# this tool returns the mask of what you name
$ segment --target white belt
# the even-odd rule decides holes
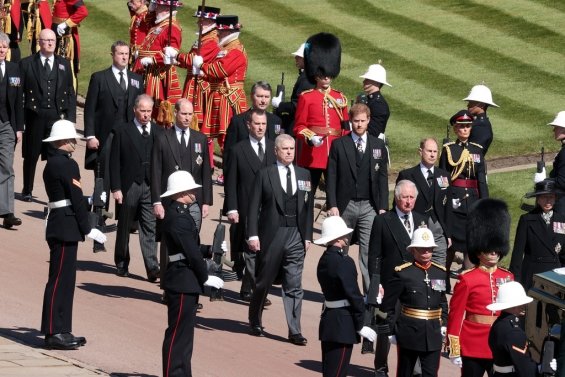
[[[331,308],[329,309],[338,308],[347,307],[351,305],[347,299],[341,299],[343,300],[329,301],[325,301],[324,304],[326,308]]]
[[[513,365],[507,366],[501,366],[493,365],[493,368],[495,372],[506,374],[507,373],[512,373],[516,370],[515,369]]]
[[[179,254],[170,255],[169,258],[169,262],[174,262],[186,259],[185,255],[181,253],[177,253]]]
[[[68,199],[64,199],[54,202],[50,202],[48,203],[48,207],[50,210],[58,208],[62,208],[64,207],[71,206],[72,202]]]

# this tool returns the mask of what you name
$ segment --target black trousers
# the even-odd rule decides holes
[[[441,350],[433,351],[417,351],[404,348],[397,346],[398,355],[397,360],[397,377],[412,377],[415,365],[418,358],[420,359],[422,372],[422,377],[437,377],[438,373],[441,353]]]
[[[350,362],[353,346],[352,344],[347,344],[323,341],[321,342],[322,354],[322,371],[324,377],[346,377],[347,375],[348,369]]]
[[[168,326],[165,332],[162,349],[163,377],[188,377],[192,376],[191,365],[191,359],[193,350],[194,330],[196,319],[197,306],[199,299],[199,294],[188,294],[164,291],[167,299],[168,319]]]
[[[311,176],[311,191],[315,197],[316,193],[320,181],[323,173],[325,179],[326,175],[326,169],[312,168],[307,168],[310,172]]]
[[[47,282],[44,293],[41,332],[47,335],[72,332],[72,315],[74,294],[76,279],[76,271],[78,242],[65,242],[52,239],[48,241],[50,250],[49,273]]]
[[[487,359],[466,357],[462,357],[463,364],[461,370],[461,377],[483,377],[486,372],[489,377],[493,377],[493,364],[494,364],[492,359]]]

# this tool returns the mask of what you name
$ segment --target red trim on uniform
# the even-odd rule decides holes
[[[336,376],[339,376],[344,362],[344,358],[346,350],[346,346],[344,345],[342,348],[342,352],[340,360],[339,366],[336,372]]]
[[[184,298],[184,294],[180,293],[180,304],[179,311],[176,324],[173,333],[169,349],[167,364],[167,369],[166,376],[164,377],[169,377],[169,373],[171,358],[172,349],[176,335],[176,332],[178,328],[181,316]]]
[[[51,298],[50,311],[49,330],[49,334],[53,334],[53,304],[55,297],[55,295],[57,288],[62,268],[64,258],[65,250],[65,244],[63,241],[62,246],[61,255],[61,259],[57,276],[53,290],[52,296]]]

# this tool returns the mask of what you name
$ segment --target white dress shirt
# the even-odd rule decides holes
[[[116,67],[113,64],[111,68],[111,69],[119,85],[120,81],[120,77],[119,73],[122,72],[123,72],[123,76],[125,81],[126,89],[128,88],[128,82],[127,69],[125,69],[121,70]]]

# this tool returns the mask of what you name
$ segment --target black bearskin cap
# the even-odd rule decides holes
[[[308,78],[311,82],[315,82],[315,77],[318,76],[322,77],[327,76],[335,79],[340,74],[341,53],[341,45],[339,40],[335,35],[328,33],[318,33],[308,38],[305,45],[304,55],[305,63],[305,71]]]
[[[466,228],[467,248],[469,260],[475,265],[479,264],[478,254],[484,251],[494,251],[498,252],[501,258],[507,255],[509,250],[510,216],[507,205],[503,200],[490,199],[482,199],[474,203],[471,207],[467,219]]]

